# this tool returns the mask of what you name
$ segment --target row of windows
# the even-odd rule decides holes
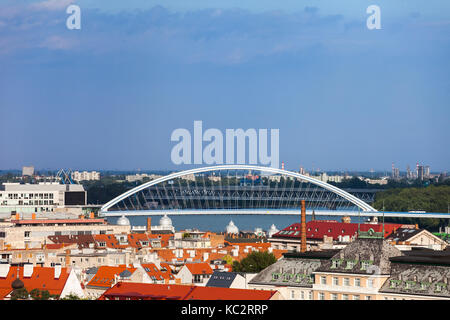
[[[23,194],[23,193],[19,195],[20,194],[15,193],[13,194],[11,193],[7,195],[7,199],[52,199],[54,198],[54,194],[52,193],[35,193]],[[1,197],[1,193],[0,195]]]
[[[333,300],[361,300],[361,296],[360,295],[356,295],[342,294],[338,295],[337,293],[331,293],[330,295],[330,299]],[[319,292],[318,295],[318,300],[325,300],[325,293],[321,292]],[[364,299],[367,300],[372,300],[372,296],[364,296]]]
[[[352,279],[345,277],[342,280],[342,286],[350,286],[352,285],[350,280]],[[354,278],[353,285],[353,286],[357,287],[361,287],[361,279],[359,278]],[[332,285],[335,286],[339,286],[339,278],[337,277],[333,277],[332,280]],[[327,285],[327,277],[325,276],[321,276],[320,279],[320,284],[325,285]],[[367,279],[367,287],[372,288],[374,285],[374,279]]]
[[[348,261],[340,260],[332,260],[331,267],[332,269],[341,267],[342,265],[343,267],[344,262],[346,263],[345,268],[346,269],[352,269],[358,264],[358,260],[346,260]],[[373,263],[373,261],[371,260],[362,260],[364,261],[360,261],[360,269],[363,270],[367,270]]]

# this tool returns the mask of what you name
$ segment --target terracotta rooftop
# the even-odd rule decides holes
[[[237,289],[205,287],[183,285],[149,284],[124,282],[120,282],[103,293],[99,300],[114,299],[123,299],[127,298],[149,300],[267,300],[273,297],[276,291]]]

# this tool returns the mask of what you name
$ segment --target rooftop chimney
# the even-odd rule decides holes
[[[149,216],[147,219],[147,233],[151,233],[151,219]]]
[[[35,220],[36,218],[36,213],[32,213],[32,218],[30,219]]]
[[[61,266],[60,264],[56,264],[54,267],[54,277],[55,279],[59,279],[59,278],[61,274]]]
[[[31,276],[33,272],[33,264],[24,264],[23,275],[25,277],[31,277]]]
[[[7,277],[5,276],[7,276],[9,272],[10,266],[9,264],[0,264],[0,277],[5,278]]]
[[[65,263],[66,267],[69,267],[70,265],[70,251],[71,250],[67,249],[65,251]]]
[[[306,209],[305,200],[301,200],[301,244],[300,251],[302,252],[306,252],[307,248],[306,241]]]
[[[93,211],[91,212],[90,213],[90,219],[94,219],[95,217],[95,215]]]

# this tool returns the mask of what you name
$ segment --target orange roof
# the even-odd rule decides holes
[[[128,245],[126,244],[120,244],[118,240],[116,239],[115,235],[111,234],[96,234],[98,235],[93,235],[94,239],[96,242],[98,248],[100,242],[104,242],[106,245],[106,247],[110,248],[123,249],[128,247]]]
[[[115,276],[126,270],[130,271],[132,273],[137,269],[135,268],[123,266],[100,266],[97,272],[87,285],[88,286],[100,287],[107,288],[111,287],[115,280]]]
[[[128,297],[132,299],[159,300],[183,300],[190,292],[196,288],[195,286],[179,285],[169,284],[171,285],[161,284],[148,284],[142,283],[120,282],[104,292],[98,300],[102,300]]]
[[[19,268],[19,278],[24,284],[25,288],[29,291],[34,290],[32,289],[48,290],[50,294],[60,295],[64,287],[69,275],[69,270],[66,268],[61,268],[61,273],[58,279],[55,279],[54,276],[55,269],[51,267],[36,267],[36,265],[33,269],[33,274],[29,277],[24,277],[23,272],[24,268],[22,267]],[[17,277],[17,271],[18,267],[10,267],[9,271],[6,277],[2,278],[0,276],[0,289],[4,293],[6,289],[11,291],[11,284]]]
[[[151,284],[124,282],[120,282],[103,293],[99,300],[114,299],[124,299],[128,298],[132,299],[155,300],[270,300],[277,291],[238,289],[234,289],[214,287],[204,287],[188,285],[162,284]]]
[[[169,239],[174,236],[172,235],[174,234],[163,234],[153,233],[148,235],[148,237],[152,239],[160,239],[161,241],[161,247],[168,247],[169,243]]]
[[[212,269],[208,263],[186,263],[185,265],[189,270],[192,274],[213,274],[213,270]]]
[[[172,269],[169,267],[164,266],[165,270],[167,271],[162,271],[156,267],[156,265],[152,263],[148,264],[141,264],[144,269],[150,277],[155,277],[157,281],[158,280],[175,280],[175,278],[172,273]],[[161,267],[163,267],[162,264]]]
[[[12,292],[14,290],[11,287],[9,288],[0,288],[0,300],[4,300],[6,296]]]
[[[260,290],[242,289],[236,289],[216,287],[205,287],[197,286],[184,300],[270,300],[277,291]]]

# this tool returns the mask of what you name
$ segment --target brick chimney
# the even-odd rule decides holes
[[[94,219],[95,217],[95,215],[93,211],[91,211],[90,214],[90,219]]]
[[[65,266],[68,267],[70,266],[70,251],[71,250],[67,249],[65,251]]]
[[[151,231],[151,219],[149,216],[147,219],[147,233],[149,233],[150,235]]]
[[[35,220],[36,218],[36,213],[32,213],[32,218],[30,219]]]
[[[301,244],[300,251],[302,252],[306,252],[307,248],[306,241],[306,207],[305,200],[301,200]]]

